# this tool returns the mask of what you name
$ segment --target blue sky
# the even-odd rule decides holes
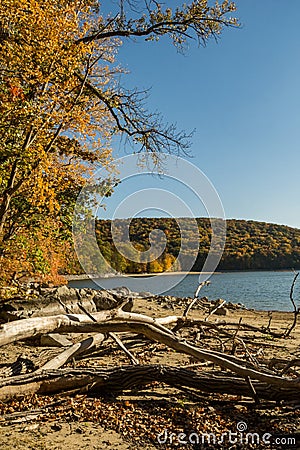
[[[201,169],[214,185],[222,201],[227,218],[248,219],[284,224],[300,228],[299,186],[300,154],[300,37],[299,31],[300,15],[300,0],[290,0],[284,3],[279,0],[238,0],[236,4],[238,9],[236,14],[242,25],[240,29],[225,29],[218,42],[211,40],[205,48],[198,47],[196,42],[191,41],[185,55],[178,54],[167,37],[156,43],[146,42],[142,40],[125,42],[119,52],[118,61],[131,72],[123,79],[127,87],[150,88],[149,109],[160,111],[168,122],[176,122],[179,128],[189,131],[196,129],[190,150],[192,157],[189,161]],[[107,204],[106,217],[110,216],[121,195],[129,195],[136,189],[153,186],[173,191],[174,187],[166,178],[149,182],[149,177],[143,181],[136,181],[135,187],[126,187],[126,183],[121,184]],[[121,156],[127,152],[116,147],[115,154]],[[198,206],[194,208],[195,215],[204,215]],[[165,1],[171,7],[173,2]]]

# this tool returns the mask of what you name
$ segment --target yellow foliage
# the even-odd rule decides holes
[[[87,176],[99,165],[107,167],[108,172],[113,169],[110,144],[112,120],[106,108],[99,106],[99,99],[86,89],[85,83],[88,77],[93,77],[94,86],[100,89],[110,82],[112,69],[115,73],[120,70],[112,67],[117,44],[116,40],[76,44],[76,40],[80,39],[97,25],[91,12],[92,2],[86,1],[29,0],[25,3],[21,0],[3,0],[0,5],[0,157],[1,161],[0,176],[0,201],[0,258],[2,274],[16,272],[58,273],[61,264],[57,261],[64,260],[54,248],[62,245],[56,234],[63,234],[63,226],[57,226],[62,213],[66,216]],[[40,259],[46,262],[39,267],[35,262]],[[100,64],[98,54],[102,55]]]

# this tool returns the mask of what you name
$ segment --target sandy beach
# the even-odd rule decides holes
[[[165,448],[182,448],[177,445],[159,444],[157,437],[165,428],[177,434],[186,428],[201,431],[217,432],[230,429],[235,430],[237,421],[244,421],[250,430],[292,433],[300,432],[300,415],[298,410],[288,405],[261,404],[254,406],[251,399],[237,397],[226,395],[205,395],[197,397],[159,383],[138,390],[125,392],[115,397],[95,398],[84,393],[73,396],[61,394],[51,397],[35,395],[14,400],[1,404],[0,438],[1,450],[20,449],[71,449],[119,449],[123,450]],[[268,358],[281,358],[289,360],[300,356],[300,330],[298,325],[289,338],[284,340],[253,333],[251,350]],[[196,363],[189,356],[172,351],[159,344],[149,344],[148,348],[133,348],[132,352],[139,358],[140,363],[190,366]],[[212,323],[217,323],[221,320],[233,323],[243,322],[258,327],[267,326],[270,318],[267,311],[254,311],[233,309],[224,317],[212,315],[209,319]],[[21,354],[34,359],[39,358],[46,350],[59,353],[60,349],[48,349],[20,342],[0,348],[1,361],[12,362]],[[133,310],[153,317],[182,314],[183,306],[173,305],[171,313],[169,303],[136,299]],[[110,367],[116,364],[128,364],[128,358],[116,347],[112,352],[101,354],[90,361],[84,359],[76,362],[76,368],[85,367]],[[292,313],[282,312],[272,312],[271,331],[283,332],[293,319]],[[192,314],[193,318],[204,319],[207,314],[197,308]],[[27,409],[28,415],[20,419],[17,413]],[[81,340],[83,336],[69,335],[75,341]],[[242,330],[238,335],[246,337],[249,333]]]

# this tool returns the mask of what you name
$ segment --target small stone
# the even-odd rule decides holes
[[[65,285],[58,287],[56,291],[56,295],[59,297],[67,296],[71,293],[70,292],[69,288]]]
[[[216,315],[222,316],[226,316],[228,314],[228,310],[226,308],[222,307],[218,308],[214,313]]]

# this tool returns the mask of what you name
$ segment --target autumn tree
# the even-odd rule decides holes
[[[100,166],[107,168],[107,178],[100,182],[99,189],[109,193],[108,187],[114,182],[111,140],[115,134],[124,135],[137,151],[146,150],[156,159],[161,151],[179,154],[188,148],[189,136],[163,121],[159,115],[147,112],[144,103],[145,92],[125,90],[119,81],[122,70],[116,63],[117,47],[131,37],[157,41],[166,34],[171,38],[175,46],[182,48],[186,40],[195,37],[204,45],[210,37],[220,34],[224,26],[236,25],[236,20],[228,16],[235,10],[234,4],[228,1],[210,6],[207,1],[197,0],[174,10],[164,7],[158,2],[141,2],[139,10],[123,0],[117,10],[105,16],[96,0],[2,0],[0,8],[0,255],[3,279],[21,271],[45,274],[66,267],[66,257],[70,249],[70,227],[74,202],[88,175]]]

